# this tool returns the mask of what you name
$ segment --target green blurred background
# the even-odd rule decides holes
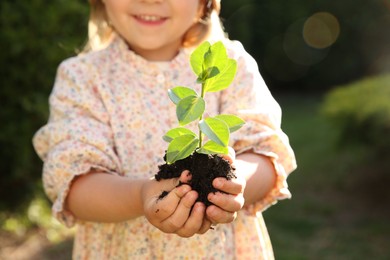
[[[222,22],[231,39],[239,39],[258,62],[260,71],[283,110],[283,129],[289,136],[297,157],[299,167],[288,179],[294,199],[281,202],[264,212],[277,259],[390,259],[390,190],[388,186],[390,176],[390,0],[346,0],[340,1],[318,0],[222,0]],[[0,176],[0,259],[69,259],[70,255],[73,230],[67,230],[50,217],[49,204],[43,192],[40,178],[42,164],[31,147],[31,138],[35,131],[46,122],[48,115],[47,99],[52,87],[57,66],[63,59],[75,55],[83,46],[87,32],[88,6],[86,0],[29,0],[1,0],[0,5],[0,64],[0,95],[1,105],[0,158],[2,169]]]

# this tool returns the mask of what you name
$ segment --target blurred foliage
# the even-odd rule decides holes
[[[314,0],[244,0],[240,1],[224,0],[222,4],[222,16],[225,27],[231,38],[240,40],[258,62],[261,72],[272,91],[293,91],[299,93],[311,91],[320,92],[363,76],[375,74],[390,70],[390,36],[387,32],[390,27],[389,0],[346,0],[342,1]],[[0,5],[0,67],[0,98],[2,105],[0,112],[0,119],[3,124],[0,131],[0,157],[2,168],[0,179],[0,213],[0,223],[8,218],[10,213],[17,212],[25,213],[34,197],[42,196],[41,177],[42,164],[32,148],[31,141],[33,135],[48,119],[48,96],[52,88],[57,66],[63,59],[76,54],[78,49],[82,49],[87,33],[88,5],[86,0],[54,0],[50,1],[36,0],[25,1],[19,0],[1,0]],[[326,12],[336,18],[340,32],[330,46],[317,48],[307,45],[303,32],[309,18],[319,12]]]
[[[20,237],[21,237],[27,234],[29,230],[33,228],[44,234],[45,236],[50,242],[55,243],[61,241],[65,238],[69,237],[74,235],[75,228],[70,229],[65,226],[52,217],[50,204],[48,200],[42,196],[38,196],[31,200],[26,210],[25,214],[15,214],[12,216],[5,217],[6,213],[4,212],[0,212],[0,216],[3,220],[0,226],[2,230],[13,233]]]
[[[340,140],[341,144],[357,144],[366,145],[374,151],[383,156],[384,152],[390,155],[390,86],[390,74],[386,74],[364,79],[344,86],[340,86],[334,89],[327,94],[322,108],[324,115],[332,121],[341,131]]]
[[[222,2],[222,15],[225,27],[231,38],[240,40],[246,48],[258,62],[262,75],[272,91],[311,92],[324,92],[332,86],[343,84],[367,75],[373,75],[390,71],[390,35],[387,30],[390,26],[390,4],[388,0],[346,0],[340,1],[318,0],[243,0],[239,1],[226,0]],[[309,17],[316,17],[315,14],[324,12],[334,17],[337,24],[333,24],[324,19],[318,23],[310,36],[316,40],[320,40],[327,32],[327,28],[321,28],[325,24],[329,26],[330,31],[340,30],[335,42],[327,47],[316,48],[308,45],[304,33]]]
[[[32,148],[31,141],[34,132],[47,121],[48,113],[48,96],[52,87],[56,68],[61,60],[75,53],[75,47],[81,47],[85,39],[88,9],[84,0],[77,1],[55,0],[51,1],[37,0],[26,1],[16,0],[1,0],[0,5],[0,44],[1,48],[0,57],[0,96],[2,107],[0,111],[0,119],[2,123],[0,135],[0,154],[2,169],[0,177],[0,211],[7,210],[24,210],[35,192],[41,192],[40,178],[42,165]]]

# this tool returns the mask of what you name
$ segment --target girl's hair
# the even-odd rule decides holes
[[[221,39],[225,36],[219,17],[220,9],[220,0],[199,0],[203,2],[203,14],[200,20],[191,27],[189,29],[184,36],[182,45],[185,47],[195,46],[207,38],[211,40],[211,41]],[[109,45],[113,38],[114,38],[115,32],[114,28],[110,25],[106,11],[102,0],[89,0],[90,6],[90,14],[88,26],[88,40],[83,52],[102,49]]]

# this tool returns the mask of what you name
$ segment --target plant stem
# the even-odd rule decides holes
[[[202,132],[199,126],[199,144],[198,148],[201,148],[202,146],[203,141]],[[202,83],[201,92],[201,98],[204,98],[205,92],[205,83]],[[203,112],[199,119],[199,123],[203,118]]]

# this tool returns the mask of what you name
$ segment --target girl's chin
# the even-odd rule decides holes
[[[172,59],[177,55],[179,48],[180,50],[180,45],[165,46],[157,45],[153,43],[148,44],[148,42],[146,42],[141,46],[143,47],[139,47],[139,45],[133,45],[129,44],[129,48],[136,53],[141,56],[149,60],[154,61],[167,61]]]

